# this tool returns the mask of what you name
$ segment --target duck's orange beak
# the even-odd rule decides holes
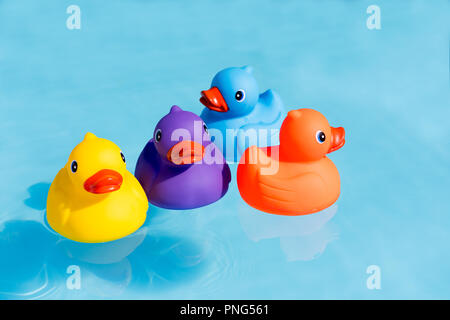
[[[328,151],[328,153],[330,153],[339,149],[345,144],[345,131],[343,127],[339,127],[337,128],[331,127],[331,142],[330,147]]]
[[[86,191],[96,194],[101,194],[111,192],[120,189],[123,179],[121,175],[117,171],[106,169],[104,169],[99,171],[87,179],[84,184],[84,187]]]
[[[178,165],[191,164],[202,160],[204,156],[204,146],[196,142],[192,141],[181,141],[173,146],[167,153],[167,159],[174,164]]]
[[[211,110],[219,112],[227,112],[229,109],[221,93],[217,87],[213,87],[209,89],[204,91],[201,91],[201,95],[200,102],[204,105]]]

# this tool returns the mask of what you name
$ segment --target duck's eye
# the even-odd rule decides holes
[[[161,140],[162,134],[161,129],[158,129],[155,134],[155,141],[158,142]]]
[[[206,133],[208,133],[208,129],[206,125],[207,124],[203,124],[203,128]]]
[[[73,160],[75,161],[72,161],[71,166],[71,171],[74,173],[77,171],[78,167],[77,161]]]
[[[121,152],[120,154],[122,159],[125,164],[126,162],[125,157],[123,153]]]
[[[325,133],[323,131],[319,130],[320,131],[317,131],[316,135],[316,139],[319,144],[321,144],[325,142],[326,138]]]
[[[239,102],[243,101],[245,98],[245,91],[241,89],[242,90],[238,90],[235,95],[235,99]]]

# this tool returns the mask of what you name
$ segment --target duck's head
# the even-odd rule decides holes
[[[212,81],[210,89],[201,92],[200,102],[211,110],[225,113],[227,117],[235,117],[247,115],[249,113],[254,109],[259,97],[259,89],[256,81],[252,74],[252,68],[248,66],[240,68],[233,67],[222,70],[216,74]]]
[[[188,165],[201,161],[205,154],[205,147],[211,143],[207,127],[201,118],[192,112],[184,111],[179,107],[174,105],[168,114],[161,119],[157,124],[154,131],[153,139],[156,149],[163,160],[168,164],[177,166]]]
[[[68,175],[76,190],[80,190],[92,194],[105,194],[119,190],[122,184],[126,169],[125,158],[119,147],[111,141],[97,137],[91,133],[86,133],[84,140],[73,149],[65,166]]]
[[[287,160],[296,161],[312,161],[319,160],[327,154],[337,150],[343,146],[345,142],[345,130],[341,127],[335,128],[330,126],[326,118],[319,112],[315,110],[307,108],[289,111],[287,116],[283,122],[280,131],[280,152],[282,157]]]

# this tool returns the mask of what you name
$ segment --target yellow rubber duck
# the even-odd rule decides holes
[[[50,226],[57,232],[67,238],[78,242],[95,243],[106,242],[119,239],[136,231],[145,221],[148,208],[148,201],[145,193],[137,179],[126,169],[125,158],[118,146],[109,140],[97,137],[91,133],[87,133],[83,141],[74,148],[69,157],[67,164],[59,171],[50,187],[47,200],[47,219]]]

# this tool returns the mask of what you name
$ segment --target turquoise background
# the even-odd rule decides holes
[[[0,0],[0,299],[52,298],[247,299],[338,299],[450,298],[450,243],[449,44],[448,1],[268,1],[168,1],[122,0],[26,1]],[[87,131],[116,142],[126,155],[130,172],[158,120],[167,113],[173,103],[200,114],[199,91],[208,88],[213,75],[224,67],[252,65],[261,90],[276,89],[288,108],[312,107],[325,114],[331,125],[346,127],[346,145],[330,156],[341,173],[342,189],[337,205],[324,212],[304,217],[279,217],[256,212],[241,201],[234,179],[229,193],[219,202],[204,208],[179,213],[150,207],[145,226],[132,236],[109,244],[85,245],[66,240],[49,230],[44,222],[46,194],[52,180]],[[67,7],[73,3],[81,7],[81,30],[66,29]],[[381,8],[381,30],[368,30],[366,8],[373,3]],[[381,290],[369,290],[366,285],[369,265],[379,265],[381,272]],[[66,284],[70,264],[81,268],[81,290],[69,290]],[[232,166],[233,180],[237,168]]]

